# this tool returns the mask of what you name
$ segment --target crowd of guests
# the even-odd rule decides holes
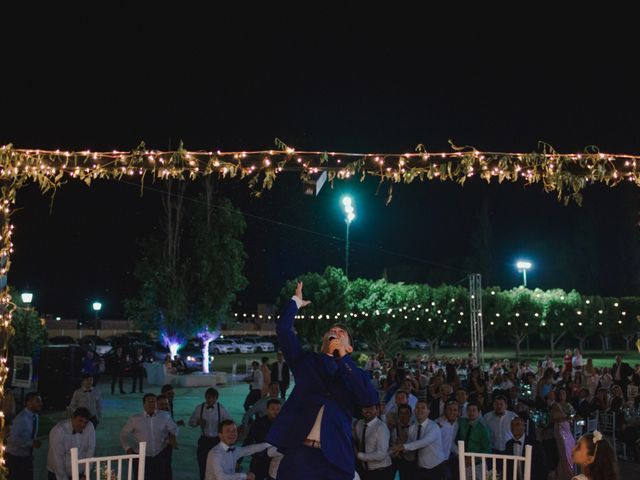
[[[409,360],[400,354],[389,360],[382,352],[367,359],[365,367],[379,393],[379,403],[365,406],[354,414],[353,445],[358,475],[364,480],[391,480],[398,472],[400,479],[456,479],[458,475],[458,441],[465,441],[465,452],[490,453],[523,456],[526,444],[533,448],[532,479],[537,480],[571,480],[581,465],[588,474],[588,459],[596,458],[598,438],[590,434],[576,444],[572,430],[573,419],[591,417],[597,412],[613,412],[618,421],[616,436],[627,445],[629,455],[639,458],[639,425],[627,423],[623,410],[638,403],[640,396],[628,398],[629,386],[640,386],[640,364],[633,369],[618,357],[611,368],[597,369],[577,351],[566,354],[562,365],[555,366],[549,355],[534,367],[527,362],[493,361],[485,372],[472,358],[431,358],[420,355]],[[290,383],[290,372],[280,352],[272,365],[267,357],[255,363],[247,379],[249,391],[244,403],[245,415],[237,424],[219,399],[219,392],[214,388],[207,389],[202,403],[196,406],[187,423],[200,430],[196,458],[200,480],[243,479],[253,480],[276,479],[282,453],[265,442],[269,429],[278,415]],[[186,422],[174,420],[174,389],[166,384],[158,394],[148,393],[143,396],[140,413],[129,418],[119,434],[123,452],[135,454],[139,442],[147,442],[145,479],[170,480],[172,455],[178,444],[179,430]],[[65,480],[71,478],[69,448],[78,447],[80,459],[94,456],[96,432],[102,416],[102,401],[91,371],[83,371],[82,385],[74,393],[69,406],[70,418],[60,422],[51,430],[47,460],[48,479]],[[10,479],[33,479],[33,451],[41,446],[37,438],[42,400],[33,392],[26,395],[25,408],[13,419],[5,454]],[[604,440],[599,449],[601,457],[613,457],[611,468],[615,468],[615,454]],[[252,456],[249,473],[237,473],[237,464],[245,456]],[[482,462],[467,463],[467,471],[481,474]],[[589,480],[601,479],[592,465]],[[142,381],[134,377],[132,391],[137,385],[142,391]],[[116,372],[111,389],[119,380]],[[240,438],[243,446],[235,446]]]

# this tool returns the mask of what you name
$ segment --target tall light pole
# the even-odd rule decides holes
[[[98,316],[102,306],[101,302],[95,301],[92,305],[95,315],[94,321],[95,335],[97,338],[98,334]]]
[[[344,209],[345,214],[346,232],[345,262],[345,274],[348,280],[349,276],[349,234],[350,226],[351,222],[355,219],[355,212],[352,199],[348,196],[342,197],[342,202]]]
[[[531,269],[532,265],[531,262],[527,261],[519,261],[515,264],[519,271],[522,271],[523,275],[523,285],[526,289],[527,285],[527,279],[526,274],[528,269]]]

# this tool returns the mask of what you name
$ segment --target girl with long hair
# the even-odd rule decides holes
[[[617,460],[616,455],[608,441],[602,437],[602,434],[596,430],[592,433],[585,434],[581,437],[573,450],[572,456],[575,464],[581,467],[582,473],[572,478],[572,480],[619,480]]]

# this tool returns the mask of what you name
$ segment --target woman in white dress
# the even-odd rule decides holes
[[[608,441],[602,437],[602,434],[597,430],[581,437],[573,450],[573,462],[580,467],[582,473],[572,478],[572,480],[619,480],[617,460],[616,455]]]

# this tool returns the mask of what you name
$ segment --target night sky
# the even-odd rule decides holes
[[[254,6],[249,2],[230,2],[234,9],[210,8],[119,6],[109,2],[82,10],[53,5],[5,10],[0,36],[0,143],[13,143],[16,147],[106,150],[134,148],[142,140],[152,149],[175,148],[181,140],[192,150],[271,149],[276,136],[297,149],[404,152],[423,142],[429,151],[448,151],[448,140],[486,150],[529,152],[542,140],[562,151],[579,151],[591,144],[609,152],[639,153],[637,60],[638,40],[635,31],[602,12],[464,9],[409,10],[381,3],[317,8]],[[322,271],[326,265],[343,266],[345,226],[338,199],[346,192],[354,196],[357,218],[352,226],[351,276],[379,277],[385,272],[391,281],[456,282],[479,269],[491,284],[511,288],[521,280],[513,263],[523,256],[535,263],[528,280],[532,287],[558,287],[608,295],[638,294],[638,187],[588,187],[582,207],[564,205],[537,185],[468,183],[464,187],[440,182],[395,186],[392,204],[386,205],[386,186],[376,196],[377,180],[340,182],[324,188],[317,198],[305,196],[295,173],[279,177],[273,189],[256,200],[242,181],[223,182],[219,187],[246,215],[247,277],[251,285],[239,296],[238,310],[251,311],[257,303],[271,303],[286,280],[306,271]],[[161,184],[150,185],[141,198],[138,184],[99,181],[88,188],[81,183],[64,185],[52,201],[32,186],[20,191],[15,219],[15,253],[8,282],[17,288],[33,290],[35,306],[42,312],[71,318],[89,314],[90,302],[97,297],[104,303],[104,317],[121,318],[124,300],[138,289],[132,273],[139,250],[137,242],[157,229],[161,213]],[[488,208],[492,239],[490,257],[477,258],[478,214],[485,204]],[[191,186],[186,195],[194,199],[199,188]]]

